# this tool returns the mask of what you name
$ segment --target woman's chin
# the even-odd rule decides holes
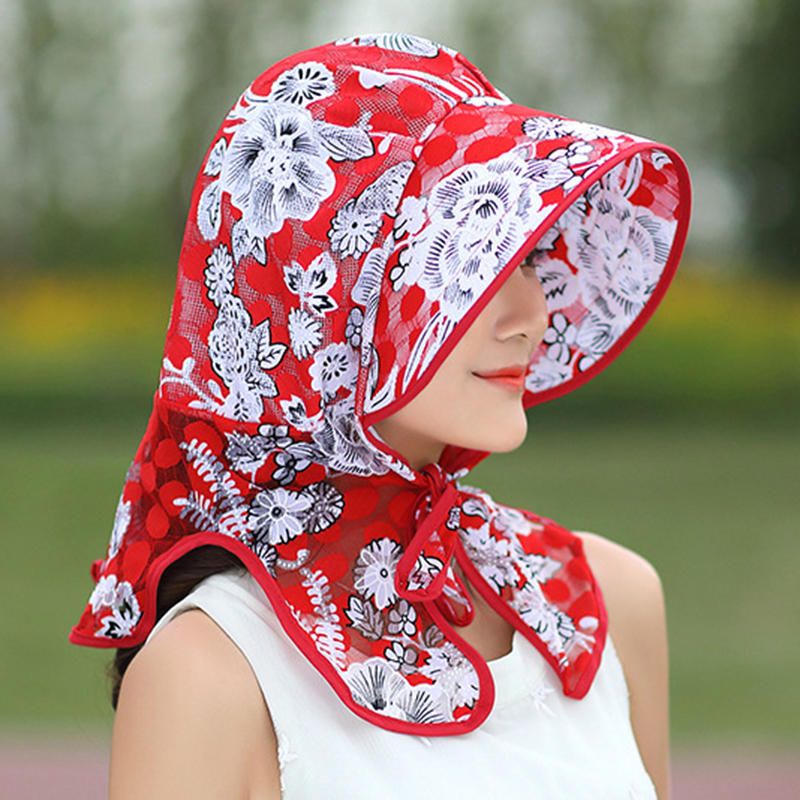
[[[498,421],[492,426],[487,428],[485,434],[476,438],[474,434],[470,438],[471,444],[465,446],[473,449],[499,453],[513,451],[523,444],[527,435],[527,421],[523,412],[521,420],[514,425],[508,417]]]

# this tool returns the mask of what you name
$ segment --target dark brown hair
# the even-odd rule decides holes
[[[179,558],[165,569],[160,579],[157,591],[156,621],[160,619],[167,610],[190,593],[201,580],[213,574],[220,573],[235,568],[246,571],[240,559],[229,551],[216,545],[201,545]],[[111,705],[116,711],[122,678],[131,661],[145,643],[130,647],[117,649],[113,659],[106,668],[106,674],[111,683]]]

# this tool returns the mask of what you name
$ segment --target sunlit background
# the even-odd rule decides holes
[[[688,162],[694,189],[693,217],[685,257],[662,304],[638,338],[607,371],[569,395],[530,410],[527,443],[514,453],[492,456],[469,477],[501,500],[531,508],[577,530],[593,530],[640,552],[658,568],[666,594],[670,643],[671,718],[675,797],[755,797],[790,797],[791,758],[800,756],[800,502],[800,245],[800,110],[795,83],[800,72],[800,5],[794,0],[437,0],[405,0],[401,3],[213,0],[4,0],[0,5],[0,342],[0,531],[0,780],[17,781],[11,797],[102,797],[112,715],[104,669],[113,652],[76,647],[66,640],[92,588],[88,565],[105,551],[124,474],[144,428],[157,378],[191,188],[209,140],[237,96],[256,75],[290,53],[343,36],[391,30],[420,34],[458,49],[518,103],[646,136],[675,147]],[[36,794],[25,794],[43,775],[58,776]]]

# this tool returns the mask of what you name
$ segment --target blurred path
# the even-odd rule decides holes
[[[86,737],[35,739],[0,734],[0,798],[7,800],[106,800],[108,749],[107,742]],[[675,748],[673,755],[673,800],[754,800],[796,800],[800,795],[800,758],[797,754],[758,753],[744,749],[694,754]]]

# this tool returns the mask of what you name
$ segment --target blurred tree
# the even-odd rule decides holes
[[[759,267],[800,280],[800,193],[797,188],[800,183],[800,104],[798,100],[797,81],[800,74],[800,48],[798,38],[800,27],[800,4],[795,0],[757,0],[750,28],[738,51],[736,60],[724,77],[718,142],[745,198],[747,220],[744,233],[749,255]]]

